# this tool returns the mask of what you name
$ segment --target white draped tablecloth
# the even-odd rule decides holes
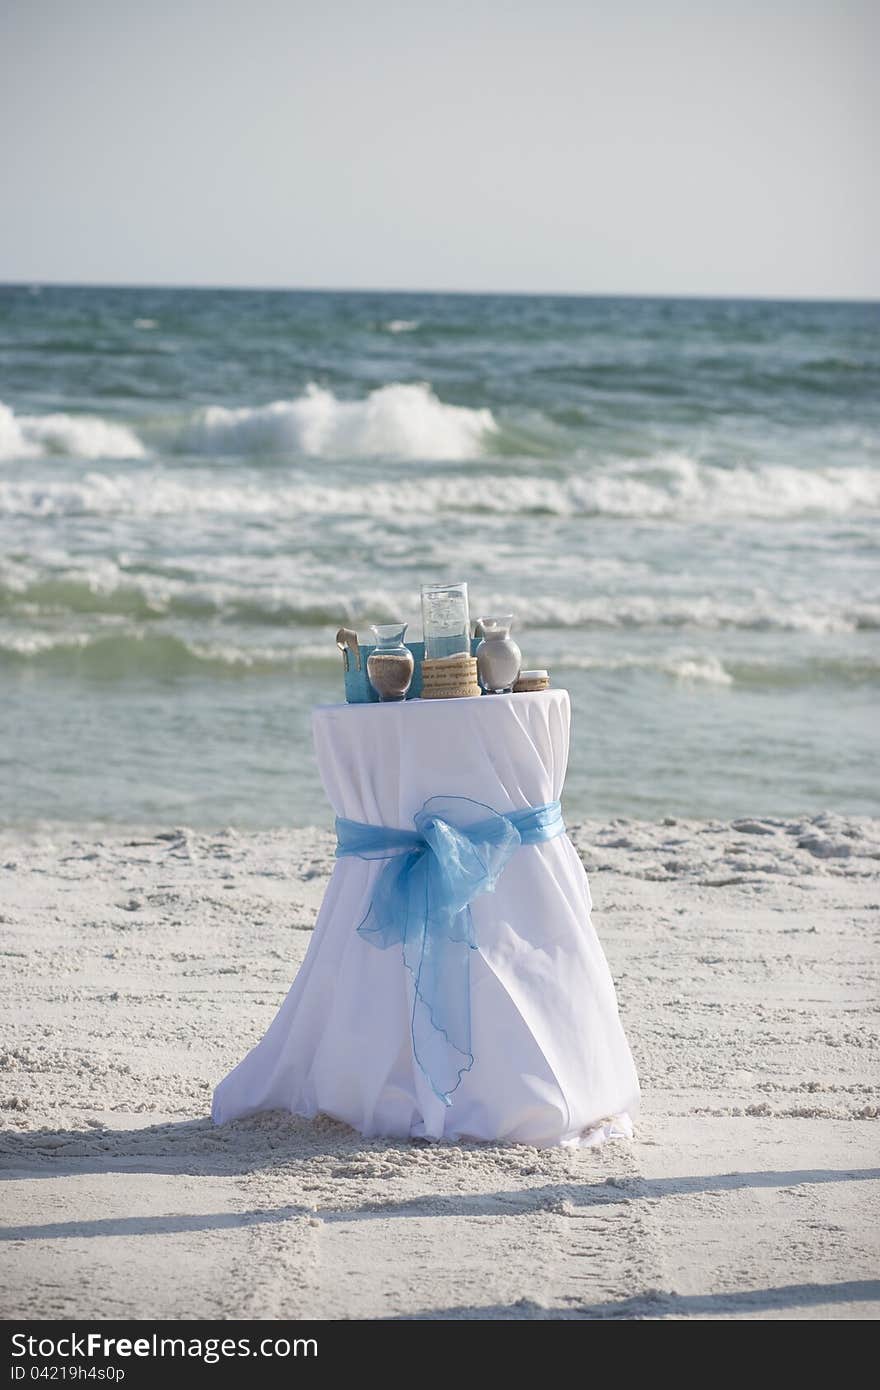
[[[479,896],[470,904],[478,949],[469,952],[473,1064],[445,1104],[414,1060],[412,1035],[413,985],[399,948],[378,949],[357,932],[385,862],[348,857],[337,860],[304,962],[281,1008],[262,1040],[216,1088],[212,1116],[219,1123],[276,1107],[309,1117],[322,1113],[346,1122],[366,1135],[514,1141],[535,1145],[599,1142],[607,1136],[630,1133],[640,1100],[637,1076],[618,1013],[612,978],[590,918],[591,900],[586,873],[567,835],[515,850],[493,892]],[[428,798],[439,796],[469,797],[501,813],[552,802],[562,794],[569,748],[570,708],[567,691],[554,691],[390,704],[336,705],[316,708],[313,727],[320,772],[331,805],[339,818],[407,829]]]

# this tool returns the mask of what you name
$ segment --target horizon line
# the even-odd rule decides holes
[[[53,279],[24,278],[16,280],[0,280],[0,289],[55,289],[142,290],[246,293],[431,296],[487,298],[601,299],[666,300],[670,301],[799,303],[828,304],[880,304],[880,294],[863,296],[822,294],[712,293],[691,291],[686,293],[622,291],[501,290],[367,287],[361,286],[318,286],[144,281],[57,280]]]

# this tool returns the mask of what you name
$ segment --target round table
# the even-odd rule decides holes
[[[378,950],[358,932],[384,861],[338,858],[305,959],[282,1007],[262,1040],[216,1088],[212,1114],[218,1123],[275,1107],[310,1117],[322,1113],[346,1122],[364,1134],[520,1142],[535,1145],[600,1142],[604,1137],[631,1133],[640,1095],[636,1073],[617,1010],[613,981],[590,918],[591,900],[585,871],[567,835],[516,848],[493,890],[470,904],[477,947],[469,953],[472,1064],[445,1104],[417,1064],[412,1050],[413,981],[398,949]],[[312,721],[322,783],[338,818],[408,830],[425,802],[436,796],[470,798],[501,814],[555,801],[562,793],[569,747],[570,707],[566,690],[476,698],[318,707]]]

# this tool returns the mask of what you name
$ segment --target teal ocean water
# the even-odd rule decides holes
[[[877,695],[880,688],[880,307],[873,305],[476,296],[1,287],[0,301],[0,819],[16,825],[42,821],[261,826],[329,820],[308,741],[310,707],[342,696],[335,627],[417,616],[421,581],[467,578],[474,613],[513,611],[527,665],[546,665],[573,696],[575,731],[566,806],[570,817],[877,812]]]

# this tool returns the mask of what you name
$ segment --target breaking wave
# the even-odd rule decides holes
[[[107,560],[88,566],[72,565],[57,569],[13,561],[0,561],[0,611],[18,620],[34,616],[56,618],[62,614],[141,622],[169,618],[218,620],[255,627],[329,628],[395,620],[400,614],[400,594],[390,589],[334,586],[323,590],[304,579],[284,584],[134,571]],[[554,598],[472,588],[473,612],[512,611],[520,627],[550,631],[574,629],[652,631],[735,631],[801,633],[822,636],[880,629],[880,602],[875,595],[859,601],[831,596],[788,602],[762,590],[737,601],[713,596],[637,593],[599,593],[562,602]],[[593,658],[567,657],[568,665],[591,667]]]
[[[132,676],[177,677],[205,675],[233,678],[275,677],[293,674],[341,683],[341,660],[331,640],[257,645],[235,639],[207,641],[145,627],[113,632],[70,632],[25,631],[0,633],[0,667],[36,667],[59,677],[68,675],[120,680]],[[676,649],[654,653],[631,654],[559,655],[549,663],[556,682],[565,683],[565,674],[576,670],[595,675],[662,677],[678,685],[723,688],[734,686],[793,687],[825,682],[849,684],[880,681],[880,661],[870,656],[808,657],[804,659],[726,657],[724,661],[711,651]]]
[[[95,514],[150,517],[215,513],[246,517],[370,517],[407,516],[529,515],[570,518],[595,516],[713,522],[740,519],[781,520],[814,516],[843,516],[880,511],[880,469],[831,467],[811,472],[783,466],[726,469],[698,463],[682,455],[662,456],[562,478],[537,475],[460,474],[357,483],[349,487],[321,483],[304,476],[282,481],[255,474],[252,481],[226,482],[197,469],[189,473],[151,468],[133,473],[92,472],[70,480],[0,480],[0,514],[38,516]],[[274,429],[270,416],[230,423],[224,410],[222,421],[203,428],[226,432]]]
[[[443,403],[426,384],[392,384],[375,389],[364,400],[340,400],[330,391],[311,383],[301,397],[258,407],[231,408],[214,405],[201,412],[183,434],[184,447],[201,454],[231,453],[238,455],[300,455],[319,458],[383,458],[460,461],[481,456],[486,438],[498,429],[491,411]]]
[[[143,458],[146,453],[144,446],[132,430],[126,426],[97,416],[56,413],[44,415],[17,415],[0,401],[0,461],[41,457],[54,454],[89,460]]]

